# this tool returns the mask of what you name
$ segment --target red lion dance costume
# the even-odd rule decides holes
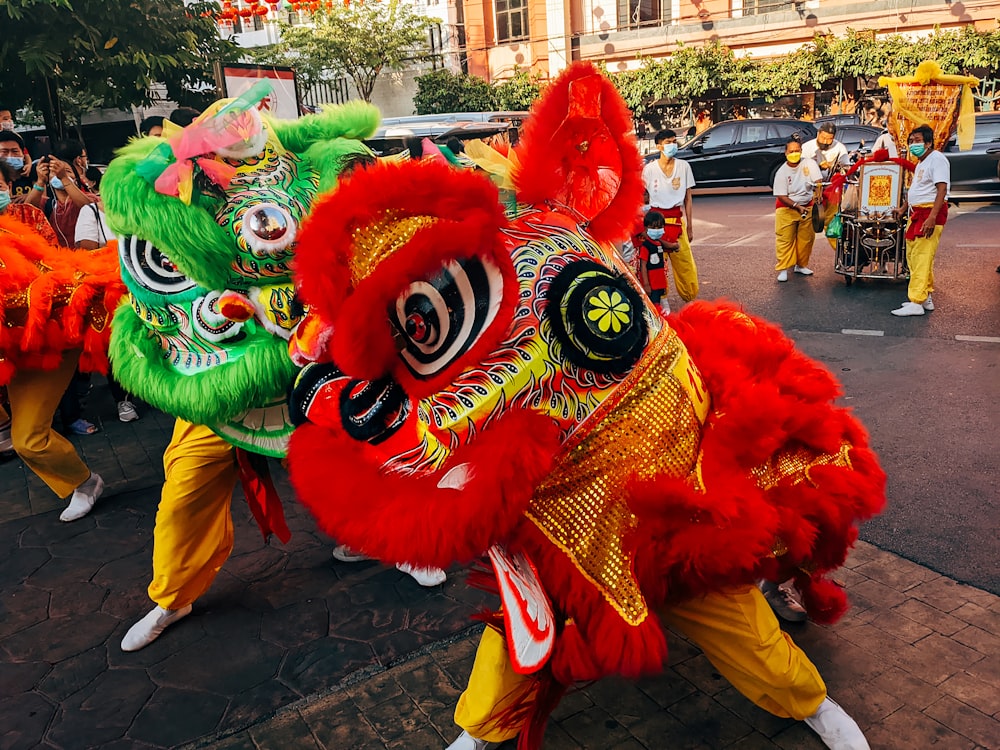
[[[608,243],[627,234],[641,198],[640,167],[629,114],[608,80],[586,65],[574,65],[554,83],[536,107],[511,158],[517,206],[505,214],[492,183],[480,174],[433,163],[386,164],[358,172],[318,204],[300,239],[297,270],[303,297],[332,333],[323,363],[304,370],[293,394],[292,412],[302,425],[293,433],[289,454],[292,482],[325,530],[351,547],[387,562],[443,567],[489,554],[504,607],[491,616],[470,685],[456,717],[480,747],[521,733],[520,748],[538,748],[546,720],[568,685],[612,674],[634,677],[662,670],[666,660],[665,622],[678,623],[703,647],[714,635],[719,649],[705,651],[718,667],[742,636],[719,636],[719,616],[761,617],[771,651],[795,663],[802,691],[776,700],[754,675],[755,667],[719,668],[751,699],[776,714],[808,719],[827,696],[814,666],[784,637],[752,582],[795,577],[814,620],[831,622],[845,610],[845,595],[824,576],[842,564],[856,536],[855,523],[876,513],[884,503],[884,477],[857,421],[833,403],[839,388],[826,369],[799,353],[777,328],[725,304],[696,303],[665,322]]]

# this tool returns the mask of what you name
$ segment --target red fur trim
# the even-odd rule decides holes
[[[708,387],[713,409],[703,433],[701,475],[706,488],[699,494],[680,481],[666,480],[635,484],[629,502],[641,522],[634,542],[638,550],[636,568],[643,592],[656,604],[752,581],[760,576],[781,580],[804,570],[812,570],[819,593],[808,601],[819,607],[814,616],[828,619],[842,612],[829,589],[819,583],[825,573],[841,565],[856,538],[856,524],[879,512],[885,503],[885,476],[868,444],[864,430],[848,411],[830,403],[839,391],[835,380],[822,366],[795,350],[777,327],[742,313],[734,305],[698,302],[689,305],[669,321],[688,348]],[[775,455],[804,448],[816,453],[836,453],[846,441],[852,466],[818,465],[809,470],[808,480],[795,483],[788,477],[767,491],[759,487],[749,471]],[[776,558],[769,554],[776,539],[787,545],[788,552]]]
[[[535,486],[548,474],[559,447],[559,430],[549,418],[524,409],[509,412],[479,435],[474,443],[456,449],[446,465],[429,476],[405,476],[383,473],[378,452],[371,446],[308,423],[294,431],[289,448],[290,474],[298,496],[317,519],[321,529],[344,544],[389,563],[406,562],[419,566],[448,567],[454,560],[467,561],[481,555],[491,544],[505,538],[520,520]],[[464,463],[473,467],[472,477],[462,490],[441,489],[436,485],[447,470]],[[330,476],[338,477],[336,488],[331,488]]]
[[[107,346],[110,333],[109,321],[114,307],[126,292],[119,275],[116,246],[110,245],[91,251],[75,251],[52,245],[27,225],[11,217],[0,215],[0,299],[6,304],[19,304],[18,311],[0,309],[0,360],[7,361],[0,374],[0,385],[7,383],[17,369],[51,369],[59,365],[64,351],[82,348],[81,369],[107,370]],[[28,290],[29,307],[25,309],[18,303],[18,293]],[[106,321],[99,329],[95,327],[99,321]]]
[[[803,595],[803,601],[812,621],[824,625],[833,624],[845,614],[848,608],[847,598],[844,590],[835,583],[827,579],[820,577],[803,575],[797,579],[797,584]]]
[[[546,90],[533,107],[517,147],[518,163],[514,176],[519,201],[531,204],[552,202],[554,210],[561,210],[561,205],[568,207],[574,220],[583,217],[589,234],[599,241],[613,241],[627,237],[642,198],[641,162],[633,135],[631,114],[611,82],[590,63],[578,62],[568,67]]]

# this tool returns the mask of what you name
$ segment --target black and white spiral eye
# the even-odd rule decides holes
[[[257,253],[274,253],[286,249],[294,242],[297,232],[296,223],[286,209],[274,203],[261,203],[253,206],[244,213],[240,231],[248,246]]]
[[[477,342],[495,319],[502,300],[503,280],[500,270],[489,259],[478,257],[449,261],[433,278],[412,283],[397,299],[391,318],[403,342],[402,358],[413,376],[423,379],[433,377],[458,360]]]
[[[119,237],[119,255],[123,267],[127,272],[140,286],[149,291],[164,295],[181,293],[194,288],[196,283],[180,271],[172,261],[149,241],[135,236]]]

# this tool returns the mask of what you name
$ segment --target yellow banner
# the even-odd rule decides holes
[[[942,149],[957,126],[959,148],[964,151],[971,147],[975,128],[974,105],[971,88],[980,82],[973,76],[943,75],[938,64],[932,61],[925,61],[919,65],[914,75],[899,77],[880,77],[879,84],[887,87],[893,101],[893,108],[888,119],[888,128],[901,153],[905,153],[910,132],[918,126],[929,125],[935,133],[935,148]]]

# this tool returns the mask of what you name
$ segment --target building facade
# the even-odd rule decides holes
[[[929,35],[935,28],[950,29],[972,24],[983,30],[996,28],[999,6],[997,0],[755,0],[455,0],[463,5],[465,56],[468,72],[492,81],[508,77],[518,70],[527,70],[551,78],[574,60],[601,62],[612,72],[637,68],[643,57],[664,58],[680,45],[700,45],[714,40],[742,55],[765,58],[792,51],[820,34],[843,35],[848,29],[871,30],[877,35],[898,34],[916,37]]]

